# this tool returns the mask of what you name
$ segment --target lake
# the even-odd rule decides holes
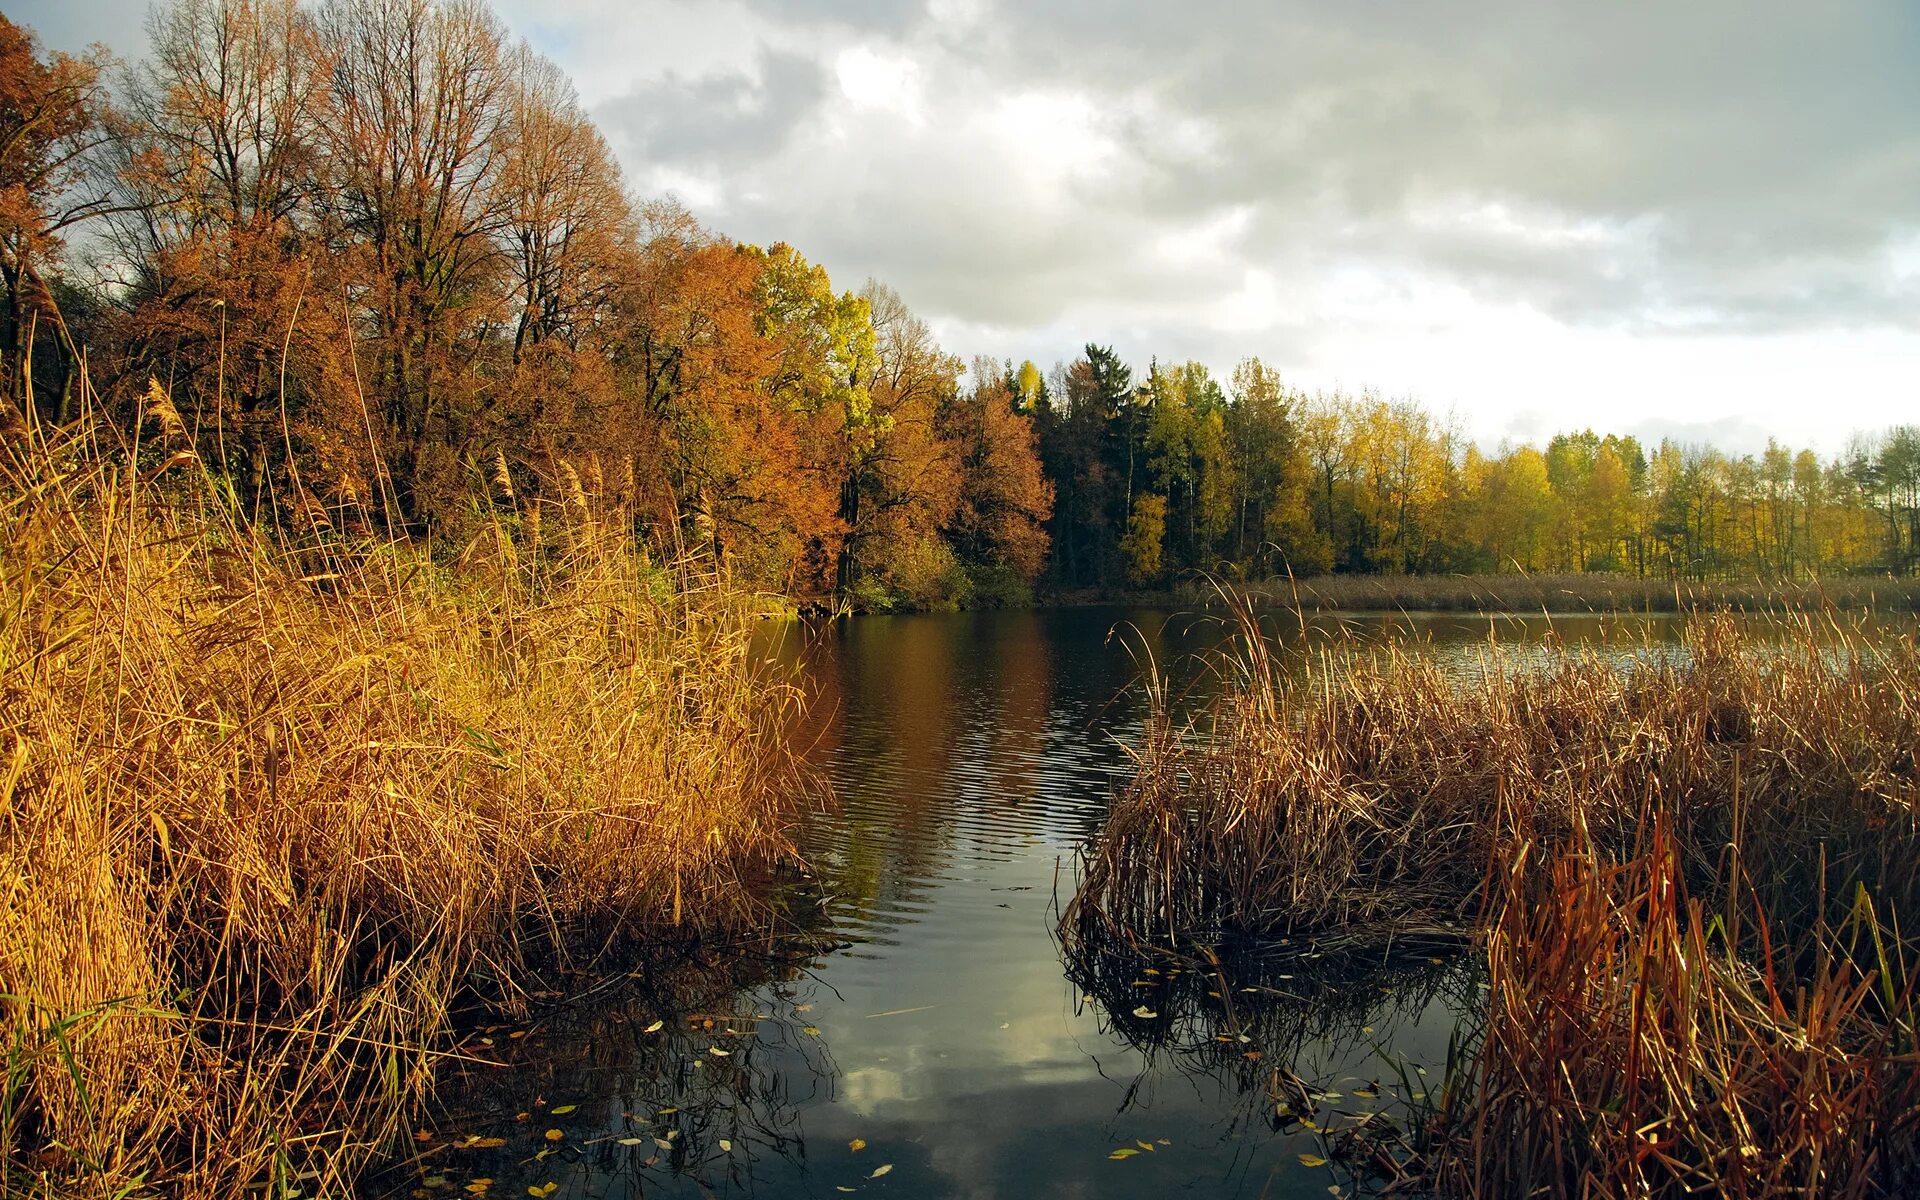
[[[1074,860],[1128,774],[1124,744],[1139,732],[1148,704],[1138,684],[1149,661],[1168,669],[1179,704],[1198,706],[1219,685],[1204,664],[1224,633],[1215,619],[1143,609],[1086,608],[863,618],[769,633],[769,654],[816,695],[799,733],[835,795],[807,816],[798,843],[811,872],[783,896],[799,935],[569,989],[532,1026],[482,1030],[464,1049],[505,1068],[454,1065],[437,1134],[473,1144],[432,1156],[409,1178],[422,1194],[573,1197],[894,1195],[923,1197],[1160,1196],[1324,1197],[1348,1181],[1322,1164],[1322,1128],[1352,1121],[1438,1079],[1448,1043],[1478,988],[1473,963],[1452,944],[1399,947],[1389,960],[1356,962],[1318,947],[1272,946],[1206,968],[1126,947],[1068,964],[1054,929],[1073,888]],[[1368,641],[1396,631],[1464,672],[1474,670],[1491,632],[1523,649],[1551,636],[1633,652],[1671,653],[1683,628],[1676,618],[1378,616],[1316,619],[1315,632]]]

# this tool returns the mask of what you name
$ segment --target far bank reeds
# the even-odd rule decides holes
[[[1920,612],[1920,579],[1862,574],[1818,579],[1679,580],[1606,573],[1510,574],[1489,575],[1328,575],[1246,584],[1236,590],[1250,603],[1330,611],[1474,612],[1479,613],[1615,613],[1673,614],[1724,611],[1777,614],[1835,609],[1905,613]],[[1202,602],[1219,599],[1212,586],[1200,584],[1193,598]]]
[[[232,518],[219,484],[180,441],[152,449],[104,444],[98,428],[12,430],[0,448],[0,954],[0,1032],[9,1056],[0,1092],[0,1195],[205,1197],[343,1195],[431,1084],[457,1004],[518,1007],[544,971],[603,966],[610,950],[652,937],[683,938],[760,922],[759,884],[790,853],[786,819],[804,784],[779,735],[795,692],[753,665],[750,603],[691,561],[655,568],[612,514],[576,486],[556,504],[499,506],[455,562],[441,563],[406,545],[335,536],[340,511],[304,505],[307,529],[277,537]],[[148,421],[168,434],[177,422],[156,388]]]
[[[1223,666],[1235,685],[1198,731],[1151,723],[1134,778],[1087,857],[1063,927],[1070,946],[1115,935],[1167,945],[1239,934],[1387,945],[1411,935],[1466,931],[1485,953],[1488,993],[1465,1067],[1418,1115],[1413,1172],[1430,1191],[1459,1196],[1894,1196],[1913,1183],[1920,1143],[1912,957],[1920,943],[1920,653],[1910,635],[1863,636],[1817,616],[1798,617],[1752,639],[1727,618],[1697,618],[1682,654],[1624,657],[1555,647],[1524,665],[1495,648],[1469,682],[1412,648],[1328,646],[1283,663],[1244,609],[1240,645]]]

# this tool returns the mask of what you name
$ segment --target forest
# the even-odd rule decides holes
[[[1920,569],[1920,427],[1859,435],[1834,457],[1772,444],[1758,457],[1582,430],[1488,451],[1416,400],[1303,392],[1253,356],[1221,380],[1202,363],[1131,365],[1097,341],[1052,370],[983,357],[965,364],[882,282],[843,291],[796,247],[734,243],[671,199],[638,200],[567,78],[477,3],[418,0],[175,0],[152,16],[150,53],[138,63],[44,52],[31,32],[0,17],[0,342],[8,423],[69,424],[93,407],[125,434],[177,419],[238,510],[307,542],[409,536],[447,546],[510,509],[521,541],[538,548],[542,507],[581,499],[615,512],[662,555],[707,552],[741,583],[823,611],[969,606],[1160,588],[1200,570],[1251,579],[1331,573],[1612,572],[1653,579],[1800,578]]]

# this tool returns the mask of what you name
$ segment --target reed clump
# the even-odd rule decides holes
[[[1174,945],[1234,934],[1387,945],[1413,935],[1468,934],[1484,955],[1487,989],[1461,1068],[1417,1118],[1407,1160],[1428,1190],[1462,1196],[1895,1195],[1914,1183],[1920,1134],[1911,961],[1920,902],[1920,652],[1911,635],[1867,634],[1809,614],[1752,637],[1726,616],[1697,618],[1681,654],[1607,655],[1555,646],[1524,661],[1494,646],[1468,679],[1413,649],[1324,646],[1283,661],[1244,608],[1238,645],[1222,666],[1234,684],[1200,727],[1151,722],[1132,781],[1087,855],[1062,927],[1069,944],[1116,935]]]
[[[1826,879],[1860,879],[1903,909],[1920,899],[1914,751],[1920,731],[1920,653],[1911,637],[1866,638],[1809,618],[1779,625],[1762,647],[1724,617],[1695,621],[1680,655],[1642,654],[1630,660],[1555,644],[1522,660],[1491,644],[1471,683],[1416,646],[1327,644],[1281,659],[1251,612],[1242,608],[1236,648],[1219,667],[1233,685],[1200,727],[1156,716],[1136,750],[1137,770],[1087,857],[1070,918],[1106,920],[1139,935],[1400,932],[1450,928],[1484,910],[1488,872],[1522,842],[1547,850],[1578,846],[1622,857],[1634,848],[1650,804],[1671,814],[1690,879],[1714,876],[1729,838],[1739,838],[1752,886],[1763,888],[1799,928],[1814,922]]]
[[[0,1101],[0,1194],[205,1197],[342,1194],[385,1146],[449,1049],[457,1004],[516,1008],[542,972],[602,966],[612,949],[643,939],[694,937],[761,921],[760,881],[791,853],[786,822],[805,782],[779,736],[795,690],[753,665],[751,603],[692,562],[656,569],[613,514],[580,491],[542,509],[520,501],[491,504],[482,535],[448,566],[402,543],[344,536],[344,510],[308,503],[300,532],[275,535],[233,517],[231,497],[188,449],[118,445],[90,423],[59,435],[14,429],[0,457],[0,1033],[9,1048]]]

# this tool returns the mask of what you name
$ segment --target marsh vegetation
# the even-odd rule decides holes
[[[1920,656],[1910,635],[1870,635],[1819,615],[1801,617],[1758,640],[1724,616],[1692,622],[1681,655],[1606,656],[1552,643],[1521,667],[1495,643],[1468,676],[1405,648],[1323,643],[1282,660],[1256,614],[1243,608],[1235,646],[1217,664],[1230,686],[1199,724],[1154,720],[1138,749],[1138,771],[1088,852],[1064,924],[1069,950],[1117,939],[1174,949],[1245,937],[1385,948],[1407,939],[1465,936],[1484,962],[1486,996],[1473,1010],[1467,1054],[1441,1090],[1410,1110],[1408,1179],[1446,1195],[1896,1195],[1914,1177],[1920,1090],[1912,1067],[1914,906],[1920,900],[1914,751],[1920,730]]]
[[[154,390],[154,446],[119,445],[98,425],[35,430],[6,456],[0,547],[0,812],[0,884],[8,895],[0,943],[8,1069],[0,1102],[0,1184],[8,1193],[226,1195],[247,1184],[282,1194],[347,1191],[449,1057],[462,1009],[516,1013],[559,972],[591,968],[636,939],[680,941],[764,924],[766,875],[791,855],[788,817],[804,790],[779,729],[797,694],[747,655],[756,604],[690,563],[651,564],[605,503],[515,506],[445,560],[399,543],[342,538],[320,511],[301,529],[266,530],[236,518],[233,497],[177,437],[178,418]]]

